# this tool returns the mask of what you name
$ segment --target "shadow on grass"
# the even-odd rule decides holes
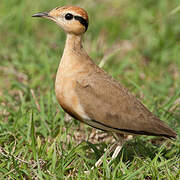
[[[180,147],[179,143],[177,143],[173,141],[165,141],[160,138],[147,139],[145,138],[150,138],[148,137],[137,137],[125,143],[121,151],[115,160],[112,161],[111,166],[113,162],[115,166],[122,162],[128,166],[133,163],[135,159],[147,160],[147,158],[149,163],[155,159],[159,162],[162,162],[162,156],[164,160],[172,159],[172,155],[173,157],[177,156],[180,156]],[[70,151],[65,153],[64,155],[62,154],[61,158],[56,161],[55,166],[55,171],[62,174],[63,176],[72,173],[78,173],[78,169],[88,169],[90,170],[95,164],[100,157],[105,153],[106,149],[110,147],[110,146],[103,142],[104,143],[92,144],[91,142],[87,141],[82,141],[81,143],[76,146]],[[46,169],[51,166],[52,162],[50,161],[48,162],[44,168]],[[109,162],[112,156],[113,151],[111,154],[106,156],[106,158]]]
[[[137,137],[124,143],[124,144],[119,154],[115,160],[116,163],[119,163],[121,158],[123,162],[133,162],[134,158],[137,157],[143,159],[148,159],[146,158],[153,160],[157,155],[159,153],[162,155],[160,156],[166,159],[172,158],[172,154],[180,156],[180,149],[178,152],[179,146],[178,148],[178,143],[174,143],[174,141],[168,140],[166,141],[165,139],[161,138],[156,138],[156,137],[150,140],[142,139],[141,137]],[[107,147],[106,143],[93,144],[89,142],[83,142],[85,146],[84,145],[84,150],[89,151],[87,158],[95,161],[95,162],[105,153],[105,149],[109,148]],[[112,156],[113,152],[110,154],[110,158]],[[91,148],[94,151],[90,151]]]

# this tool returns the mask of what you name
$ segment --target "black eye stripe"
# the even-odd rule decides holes
[[[78,20],[85,28],[85,32],[86,31],[88,27],[88,23],[83,17],[79,16],[74,16],[74,19]]]

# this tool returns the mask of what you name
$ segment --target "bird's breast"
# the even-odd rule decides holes
[[[81,73],[78,69],[74,68],[71,68],[71,70],[64,69],[60,67],[59,66],[58,72],[56,77],[55,88],[56,97],[61,107],[68,113],[72,116],[80,120],[89,119],[89,118],[84,111],[82,105],[81,105],[77,94],[75,91],[75,89],[77,81],[78,75],[79,77]]]

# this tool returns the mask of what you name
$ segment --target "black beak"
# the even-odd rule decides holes
[[[34,17],[50,17],[48,13],[49,12],[40,12],[42,13],[37,13],[31,16]]]

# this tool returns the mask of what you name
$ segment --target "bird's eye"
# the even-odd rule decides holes
[[[66,21],[67,20],[71,20],[73,17],[73,15],[69,13],[68,12],[65,16]]]

